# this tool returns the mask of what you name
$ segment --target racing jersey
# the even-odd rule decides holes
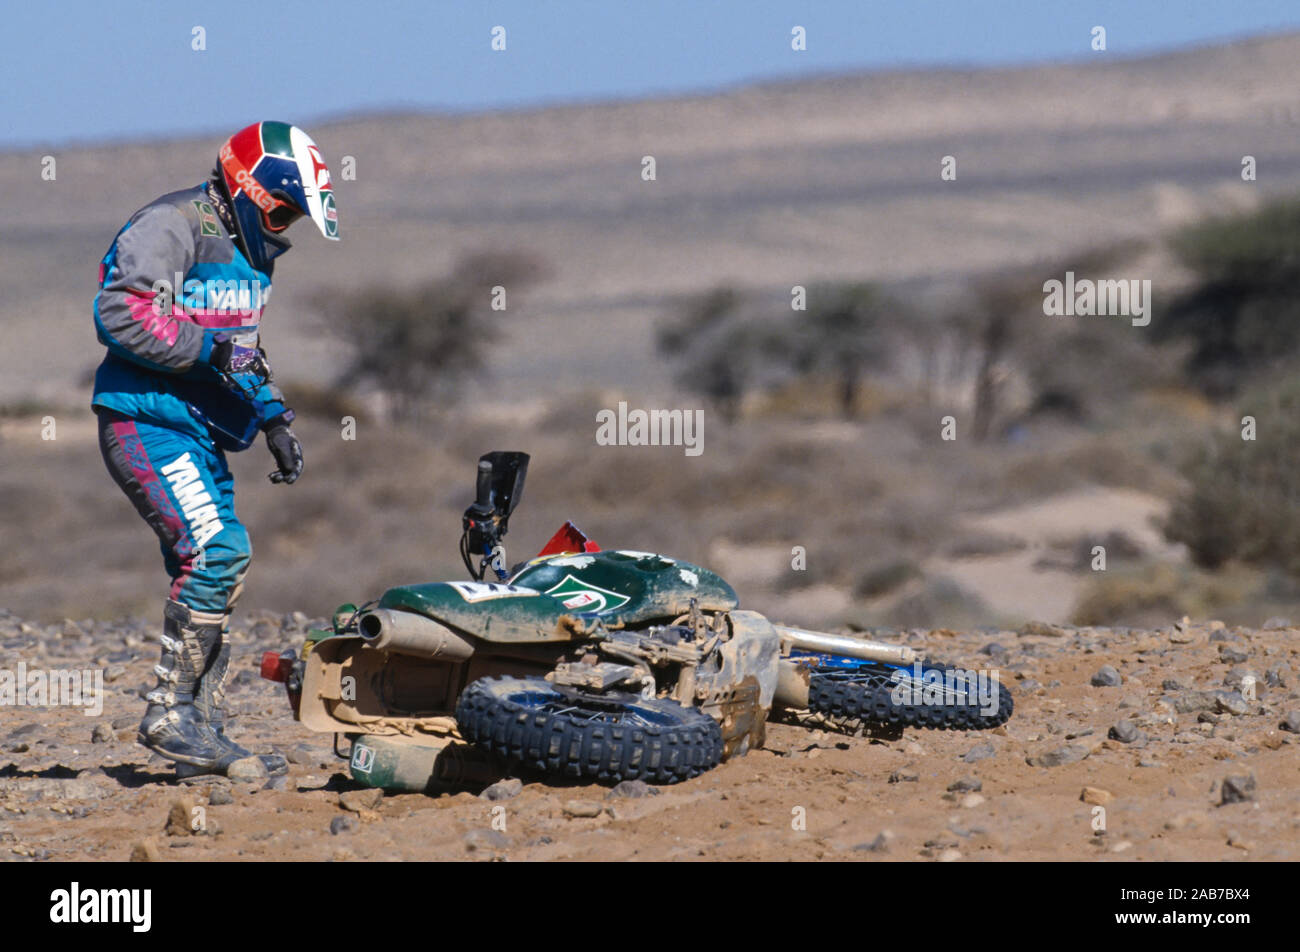
[[[223,332],[241,347],[258,348],[261,317],[271,291],[271,275],[251,266],[220,216],[206,184],[164,195],[137,211],[119,231],[99,266],[99,289],[92,306],[96,333],[108,351],[95,376],[92,406],[111,410],[124,416],[209,439],[223,450],[247,449],[263,424],[286,411],[283,395],[271,381],[248,372],[226,382],[208,362],[216,335]]]

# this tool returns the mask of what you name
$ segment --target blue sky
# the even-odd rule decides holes
[[[228,132],[258,118],[279,118],[310,126],[311,120],[377,109],[474,110],[708,90],[752,80],[908,65],[988,65],[1130,55],[1300,27],[1300,4],[1293,0],[676,0],[427,0],[423,2],[166,2],[162,0],[54,0],[7,5],[0,40],[1,149],[76,142]],[[1097,23],[1107,28],[1109,54],[1091,53],[1089,31]],[[796,23],[807,29],[808,51],[792,52],[789,32]],[[507,52],[490,51],[490,30],[498,24],[506,27]],[[206,51],[191,50],[193,27],[206,28]]]

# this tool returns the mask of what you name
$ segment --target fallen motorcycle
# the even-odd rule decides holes
[[[994,728],[1009,719],[1014,703],[997,676],[923,663],[912,648],[775,624],[757,612],[741,610],[734,589],[709,569],[655,553],[602,549],[568,521],[535,558],[507,570],[503,540],[523,490],[529,457],[523,453],[493,451],[479,459],[475,502],[464,512],[461,553],[471,580],[402,585],[359,607],[347,603],[335,613],[331,629],[311,631],[299,652],[266,653],[262,676],[285,683],[295,715],[307,728],[350,738],[350,774],[367,786],[426,791],[491,780],[517,770],[550,780],[679,782],[763,744],[767,719],[775,708],[798,710],[895,732],[906,726],[963,730]]]

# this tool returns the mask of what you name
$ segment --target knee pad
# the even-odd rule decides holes
[[[243,582],[251,560],[251,548],[247,532],[238,522],[227,525],[203,550],[201,558],[195,559],[186,589],[208,593],[203,600],[217,611],[229,612],[242,591]]]

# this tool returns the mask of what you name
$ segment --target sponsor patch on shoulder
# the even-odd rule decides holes
[[[465,601],[472,602],[511,597],[536,596],[540,594],[537,590],[520,586],[498,583],[476,582],[448,582],[447,584],[458,592]]]
[[[204,236],[219,236],[221,232],[215,210],[210,203],[200,200],[194,200],[194,204],[198,212],[200,223],[200,233]]]

